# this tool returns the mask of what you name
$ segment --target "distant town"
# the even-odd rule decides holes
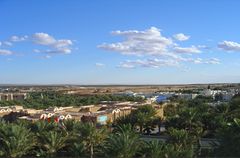
[[[240,84],[202,84],[198,85],[178,85],[114,86],[31,86],[0,86],[0,157],[92,157],[117,157],[121,158],[154,157],[160,157],[169,158],[182,157],[186,158],[197,157],[234,156],[239,154],[237,145],[240,126],[239,112],[240,98]]]
[[[32,121],[54,117],[60,120],[67,119],[72,119],[80,121],[83,120],[90,120],[95,119],[95,123],[104,124],[108,122],[114,122],[118,117],[127,115],[133,110],[143,105],[151,105],[157,109],[159,117],[164,117],[163,108],[169,104],[176,103],[175,100],[183,99],[184,100],[192,100],[199,96],[211,98],[209,105],[214,106],[230,101],[234,96],[240,93],[239,85],[223,85],[222,87],[218,85],[198,85],[196,89],[193,85],[186,86],[167,86],[148,86],[145,91],[149,89],[149,92],[143,92],[139,91],[144,87],[125,86],[123,87],[120,86],[115,88],[113,87],[78,87],[74,86],[72,87],[68,86],[64,87],[2,87],[0,90],[0,116],[3,117],[13,113],[21,113],[17,119],[22,119]],[[14,101],[22,101],[28,99],[31,93],[39,93],[44,100],[43,94],[48,91],[55,91],[65,95],[77,95],[81,96],[101,94],[106,94],[110,95],[131,97],[138,98],[142,98],[141,102],[123,101],[101,100],[96,104],[92,104],[81,106],[70,106],[66,105],[62,106],[56,105],[42,109],[27,108],[22,105],[15,105]],[[13,101],[13,104],[8,106],[4,106],[3,102],[10,102]],[[162,91],[153,91],[157,89],[162,89]],[[110,92],[114,90],[114,94]],[[135,89],[139,92],[134,92]]]

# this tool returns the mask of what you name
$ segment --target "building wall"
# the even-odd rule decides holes
[[[99,106],[92,106],[90,107],[84,107],[79,110],[82,112],[92,112],[93,113],[98,111],[101,107]]]
[[[0,96],[0,101],[4,101],[19,100],[23,100],[27,98],[27,94],[25,93],[1,93]]]
[[[90,108],[90,112],[92,112],[93,113],[98,111],[101,107],[99,106],[95,106]]]
[[[155,108],[157,113],[156,112],[156,116],[163,118],[164,118],[164,111],[162,106],[158,106],[160,107]]]

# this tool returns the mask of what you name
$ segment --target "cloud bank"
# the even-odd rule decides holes
[[[48,34],[46,33],[35,33],[32,37],[34,43],[40,45],[46,46],[50,48],[49,50],[43,51],[50,54],[70,54],[72,52],[71,48],[72,44],[73,44],[71,40],[67,39],[56,39]]]
[[[226,51],[232,51],[239,52],[240,50],[240,43],[235,42],[231,41],[224,41],[219,43],[218,44],[218,48],[219,48]]]
[[[197,59],[186,57],[186,55],[196,55],[202,53],[201,49],[205,49],[207,47],[200,45],[182,46],[177,42],[189,40],[190,36],[188,36],[182,33],[176,34],[172,36],[175,38],[167,37],[163,36],[160,29],[152,27],[144,31],[134,30],[121,31],[119,30],[110,32],[114,36],[119,36],[124,37],[122,41],[114,43],[104,43],[97,46],[98,48],[109,51],[119,53],[123,55],[128,55],[142,57],[145,59],[132,60],[124,61],[119,64],[118,67],[127,68],[144,67],[148,67],[159,68],[165,66],[178,66],[184,62],[191,62],[195,64],[219,64],[220,62],[218,59],[214,58],[214,60],[210,59],[205,59],[195,58]]]
[[[68,39],[57,39],[54,37],[46,33],[34,33],[33,35],[27,36],[29,35],[20,36],[14,35],[9,38],[9,40],[1,42],[0,41],[0,46],[2,47],[11,47],[15,45],[13,44],[17,42],[19,43],[23,42],[27,42],[32,45],[38,48],[33,49],[33,52],[41,53],[45,53],[49,56],[55,54],[70,54],[72,51],[72,47],[73,43],[72,40]],[[14,53],[9,48],[7,49],[1,49],[0,55],[10,55]],[[39,46],[41,46],[41,49],[39,49]]]

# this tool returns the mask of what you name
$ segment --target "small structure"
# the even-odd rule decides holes
[[[0,101],[8,101],[19,100],[23,100],[27,98],[27,93],[0,93]]]
[[[160,95],[156,97],[156,102],[159,103],[163,103],[167,101],[167,97],[163,95]]]

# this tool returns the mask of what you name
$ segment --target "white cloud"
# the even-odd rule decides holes
[[[161,33],[159,29],[155,27],[151,27],[150,29],[143,31],[132,30],[126,31],[113,31],[112,34],[115,35],[122,36],[126,39],[122,42],[114,43],[109,44],[105,43],[98,46],[100,48],[111,51],[119,52],[123,54],[130,55],[159,55],[163,54],[167,52],[169,47],[173,45],[173,40],[172,42],[171,38],[167,38],[161,35]]]
[[[120,63],[121,64],[117,66],[123,68],[130,68],[141,67],[154,68],[158,68],[166,66],[178,66],[179,64],[179,62],[175,60],[166,59],[162,59],[155,58],[151,59],[141,60],[128,60],[124,62]]]
[[[218,47],[223,50],[228,51],[240,51],[240,43],[235,42],[231,41],[224,41],[219,43],[218,42]]]
[[[62,39],[58,40],[51,36],[45,33],[35,33],[33,36],[33,41],[37,44],[47,46],[50,48],[49,50],[45,51],[44,52],[52,54],[70,54],[72,50],[70,46],[73,44],[71,40],[67,39]]]
[[[124,37],[124,40],[120,42],[112,43],[109,44],[105,43],[98,45],[98,48],[101,48],[110,51],[112,51],[120,53],[124,55],[151,56],[169,56],[183,54],[192,54],[201,53],[201,49],[206,49],[206,46],[201,45],[195,46],[193,45],[189,47],[185,47],[179,46],[179,44],[174,42],[171,38],[165,37],[162,35],[160,29],[159,29],[155,27],[151,27],[151,28],[144,31],[133,30],[125,31],[113,31],[112,33],[113,35],[122,36]],[[179,41],[183,40],[187,40],[191,37],[183,34],[184,33],[180,33],[173,36]]]
[[[14,37],[13,35],[10,39],[10,41],[15,42],[19,42],[24,41],[29,37],[27,36],[26,35],[21,37],[19,36],[14,35]]]
[[[121,68],[131,69],[137,67],[133,64],[131,63],[127,63],[123,62],[121,63],[116,67]]]
[[[33,41],[38,44],[43,45],[48,45],[46,46],[51,45],[55,44],[56,40],[51,36],[45,33],[35,33],[33,36]]]
[[[140,59],[136,60],[127,60],[123,62],[121,62],[118,66],[118,67],[125,68],[135,68],[139,67],[154,68],[159,68],[172,66],[170,67],[176,67],[181,68],[182,65],[180,64],[183,62],[187,62],[197,64],[220,64],[220,60],[216,58],[207,59],[197,58],[196,59],[190,58],[184,58],[180,57],[182,58],[169,59],[169,58],[162,59],[156,58],[152,58],[144,60]]]
[[[41,56],[40,59],[44,59],[45,60],[50,59],[52,57],[49,55],[44,55],[46,56]]]
[[[44,55],[44,59],[50,59],[52,57],[50,55],[46,55],[45,57]]]
[[[12,46],[12,43],[8,41],[4,41],[3,44],[3,45],[8,46]]]
[[[13,54],[13,52],[9,50],[1,49],[0,50],[0,55],[9,55]]]
[[[61,40],[57,40],[57,42],[55,42],[54,47],[59,48],[67,47],[73,44],[71,40],[68,40],[65,39]]]
[[[134,30],[122,31],[114,31],[110,34],[117,36],[122,36],[123,40],[119,42],[111,43],[104,43],[98,46],[98,48],[127,55],[146,57],[146,60],[130,60],[122,62],[117,66],[124,68],[147,67],[158,68],[165,66],[178,66],[183,63],[206,64],[219,64],[220,62],[219,60],[214,58],[212,59],[190,58],[184,57],[187,55],[198,54],[202,52],[201,49],[211,49],[204,45],[193,45],[188,47],[184,46],[184,47],[175,42],[182,41],[187,40],[191,37],[180,33],[172,36],[177,40],[173,42],[172,38],[166,37],[162,35],[160,29],[153,27],[148,29],[143,31]]]
[[[188,60],[191,61],[196,64],[202,64],[203,60],[201,58],[195,58],[197,59],[192,59]]]
[[[95,63],[95,66],[98,67],[104,67],[106,65],[102,63]]]
[[[212,49],[208,46],[204,45],[198,45],[197,48],[202,49]]]
[[[216,58],[205,59],[205,60],[201,58],[198,58],[194,59],[190,58],[185,60],[188,62],[191,62],[197,64],[220,64],[220,60]]]
[[[178,33],[180,34],[176,34],[173,36],[176,40],[181,41],[185,41],[189,39],[191,37],[183,34],[184,33]]]
[[[212,58],[207,61],[206,60],[206,64],[220,64],[220,60],[216,58]]]
[[[38,53],[42,52],[38,49],[33,49],[33,52]]]
[[[201,50],[199,49],[195,46],[190,46],[192,47],[176,47],[172,50],[174,50],[174,52],[179,53],[194,54],[197,53],[201,53]]]
[[[32,51],[36,53],[40,53],[55,54],[70,54],[71,53],[71,49],[67,48],[60,48],[56,49],[51,49],[43,50],[35,49]]]
[[[12,46],[13,44],[13,42],[21,42],[26,41],[31,43],[28,44],[32,44],[34,43],[39,46],[45,46],[43,47],[37,47],[33,49],[33,52],[38,53],[44,53],[48,54],[43,58],[50,58],[52,54],[69,54],[72,52],[72,48],[70,47],[74,44],[73,43],[71,40],[67,39],[56,39],[48,34],[46,33],[36,33],[32,35],[31,34],[31,38],[28,36],[27,35],[23,36],[18,36],[14,35],[10,37],[8,41],[6,41],[0,42],[0,46],[3,47],[8,46]],[[9,50],[4,49],[0,49],[0,55],[9,55],[13,54],[13,52]]]
[[[42,52],[50,54],[70,54],[71,53],[71,49],[69,48],[57,48],[57,49],[42,51]]]

